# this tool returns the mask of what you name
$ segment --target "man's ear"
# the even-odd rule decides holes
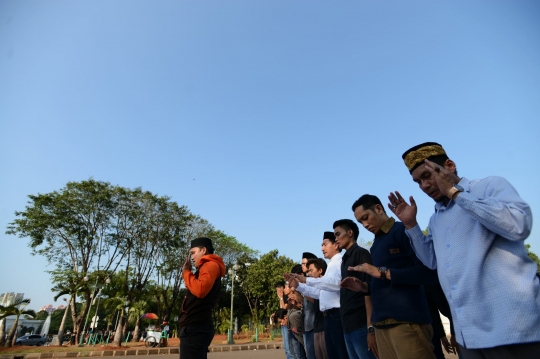
[[[376,204],[374,208],[374,210],[378,215],[382,215],[384,213],[384,209],[383,208],[380,204]]]
[[[449,171],[453,173],[454,173],[456,169],[456,165],[452,160],[448,159],[444,162],[444,167]]]

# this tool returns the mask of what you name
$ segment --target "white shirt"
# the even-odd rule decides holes
[[[341,270],[342,254],[338,253],[331,258],[324,276],[317,278],[306,278],[306,284],[300,283],[297,289],[302,294],[319,300],[320,308],[321,312],[335,308],[340,308],[340,294]]]

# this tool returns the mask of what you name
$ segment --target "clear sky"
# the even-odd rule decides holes
[[[126,187],[138,187],[168,196],[262,254],[275,249],[299,261],[303,250],[319,254],[322,235],[339,218],[354,218],[350,206],[361,194],[370,193],[385,199],[391,190],[414,196],[419,206],[419,222],[426,227],[434,204],[412,181],[400,157],[408,148],[425,141],[440,142],[457,165],[459,174],[471,179],[494,175],[506,177],[530,205],[537,219],[540,208],[540,165],[540,1],[309,1],[305,0],[213,1],[44,1],[4,0],[0,2],[0,256],[0,292],[22,292],[33,299],[33,309],[52,302],[51,285],[44,258],[29,256],[28,240],[3,234],[15,211],[24,209],[28,195],[60,190],[68,182],[93,178]],[[540,231],[536,225],[527,242],[540,255]],[[360,236],[369,241],[373,236],[362,228]]]

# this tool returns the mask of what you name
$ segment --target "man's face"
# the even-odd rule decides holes
[[[343,228],[338,226],[334,229],[335,241],[339,248],[342,249],[347,249],[352,243],[354,241],[353,236],[352,230],[347,231]]]
[[[302,262],[301,263],[302,267],[302,271],[305,275],[308,271],[307,266],[307,263],[308,259],[306,258],[302,258]]]
[[[425,164],[422,164],[414,170],[411,174],[413,181],[419,185],[420,189],[435,201],[438,202],[443,201],[448,198],[440,192],[435,176],[427,169]],[[452,160],[448,159],[445,162],[443,167],[450,172],[455,173],[456,171],[456,165]]]
[[[329,239],[324,239],[322,243],[322,251],[324,258],[329,259],[330,259],[336,254],[339,252],[338,247],[336,243],[332,243]]]
[[[387,217],[385,216],[383,211],[380,205],[376,205],[373,209],[366,209],[365,210],[363,206],[359,206],[355,209],[354,213],[356,220],[360,223],[369,231],[374,234],[378,233],[386,221]]]
[[[190,248],[191,259],[194,263],[195,267],[198,268],[201,257],[205,255],[206,253],[206,249],[205,247],[199,248],[201,247]]]
[[[414,170],[411,174],[413,181],[419,185],[420,189],[435,201],[438,202],[443,201],[446,197],[440,191],[437,182],[435,178],[427,168],[425,164],[422,164]]]
[[[314,264],[310,264],[308,269],[308,273],[310,277],[315,278],[320,278],[322,274],[322,269],[317,269]]]

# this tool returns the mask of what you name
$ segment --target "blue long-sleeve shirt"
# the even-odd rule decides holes
[[[438,202],[435,206],[435,212],[430,219],[427,237],[423,233],[418,225],[406,232],[419,259],[429,268],[437,269],[441,285],[451,308],[457,341],[469,349],[488,348],[503,345],[540,341],[540,286],[536,263],[529,258],[523,242],[529,235],[532,225],[532,216],[530,208],[519,196],[515,189],[500,176],[471,181],[463,177],[458,184],[464,189],[455,200],[448,203]]]

